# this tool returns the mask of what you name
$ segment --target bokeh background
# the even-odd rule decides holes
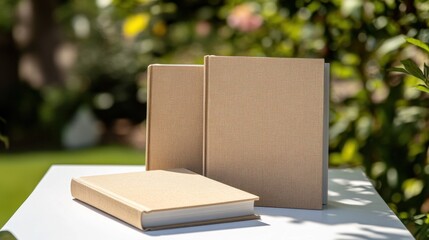
[[[206,54],[283,57],[310,57],[323,58],[331,64],[330,167],[362,167],[384,200],[417,238],[426,239],[429,233],[429,160],[428,156],[429,134],[429,95],[413,88],[419,81],[414,77],[387,71],[392,67],[401,65],[399,61],[410,57],[421,66],[428,61],[428,56],[418,48],[405,42],[406,36],[429,42],[429,2],[424,0],[306,0],[288,1],[276,0],[254,1],[232,0],[184,1],[135,0],[0,0],[0,225],[1,227],[31,192],[51,164],[144,164],[146,101],[146,68],[151,63],[202,63]]]

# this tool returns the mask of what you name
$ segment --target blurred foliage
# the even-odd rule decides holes
[[[12,233],[8,231],[0,231],[0,240],[16,240],[16,239]]]
[[[415,235],[417,240],[421,240],[428,239],[429,225],[429,214],[421,214],[414,216],[403,221],[407,224],[411,224],[417,226],[415,231],[414,234]]]
[[[415,86],[415,88],[425,93],[429,93],[429,66],[423,63],[422,71],[415,60],[409,58],[401,61],[404,67],[394,67],[390,69],[391,71],[404,73],[410,76],[415,77],[418,81],[418,85]],[[420,215],[412,216],[411,222],[409,218],[405,221],[409,223],[410,222],[416,225],[418,226],[415,233],[418,239],[425,239],[429,238],[429,214],[418,214]],[[422,180],[407,179],[404,183],[405,187],[404,193],[406,198],[414,197],[423,191],[424,184]],[[405,38],[407,42],[423,50],[428,58],[429,55],[429,46],[423,42],[418,39],[408,37]],[[422,212],[428,212],[427,200],[422,206]]]
[[[10,147],[9,146],[9,140],[5,133],[4,132],[3,127],[2,126],[6,124],[6,121],[2,118],[0,116],[0,142],[3,143],[6,148]]]
[[[15,0],[3,0],[1,1],[0,2],[0,31],[5,31],[10,30],[13,24],[13,21],[14,9],[17,3],[17,1]]]
[[[202,63],[204,54],[286,57],[320,57],[331,63],[330,165],[346,167],[363,166],[380,194],[390,207],[419,239],[429,236],[426,220],[415,217],[429,212],[429,163],[427,151],[429,143],[429,130],[428,117],[429,97],[413,87],[420,82],[415,77],[392,73],[386,70],[398,65],[401,59],[411,59],[420,67],[427,58],[421,48],[405,44],[404,36],[425,42],[429,41],[429,2],[422,0],[374,0],[370,1],[308,0],[292,1],[270,0],[245,1],[241,0],[180,1],[158,0],[100,0],[92,1],[62,0],[56,12],[57,21],[61,24],[65,41],[71,44],[77,51],[75,64],[68,74],[64,86],[46,86],[21,100],[22,104],[30,102],[32,116],[38,116],[35,126],[61,126],[82,103],[90,105],[96,114],[107,126],[118,118],[128,118],[138,123],[145,118],[145,70],[149,63]],[[27,119],[29,112],[21,111],[22,119]]]

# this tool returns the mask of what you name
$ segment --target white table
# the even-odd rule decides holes
[[[256,212],[262,216],[260,220],[245,221],[157,231],[142,232],[100,211],[72,199],[70,192],[70,181],[72,177],[100,174],[115,173],[144,170],[144,166],[99,166],[77,165],[57,165],[51,167],[34,191],[2,229],[11,231],[19,240],[34,239],[179,239],[308,239],[413,239],[413,237],[376,192],[361,170],[329,170],[329,194],[328,203],[324,210],[312,210],[269,208],[256,207]]]

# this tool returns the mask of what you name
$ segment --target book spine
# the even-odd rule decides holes
[[[145,150],[146,148],[146,155],[145,153],[146,159],[146,170],[151,170],[150,146],[150,141],[151,135],[150,137],[151,128],[151,124],[150,126],[151,120],[150,121],[151,115],[151,85],[153,69],[151,69],[155,66],[149,64],[147,72],[147,105],[146,112],[147,110],[146,117],[147,115],[146,122],[146,145]]]
[[[203,98],[203,160],[202,164],[203,168],[203,175],[207,177],[207,132],[208,112],[208,84],[209,78],[208,80],[209,66],[209,62],[210,56],[205,56],[204,59],[204,69]]]
[[[138,209],[125,201],[119,199],[105,191],[104,191],[93,186],[80,179],[73,179],[71,183],[71,192],[72,196],[76,199],[92,206],[137,228],[143,230],[142,221],[141,223],[142,214],[142,210]]]
[[[329,116],[330,88],[330,64],[325,62],[324,67],[324,104],[323,135],[323,189],[322,194],[323,204],[326,205],[328,200],[328,185],[329,151]]]

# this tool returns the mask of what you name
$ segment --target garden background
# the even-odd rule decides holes
[[[429,160],[428,156],[429,134],[429,95],[414,88],[420,81],[411,76],[389,71],[392,67],[401,66],[401,60],[412,58],[419,66],[428,61],[428,55],[421,49],[404,41],[406,36],[429,42],[429,2],[422,0],[338,0],[292,1],[270,0],[263,1],[221,0],[198,1],[194,0],[173,1],[145,0],[1,0],[0,6],[0,227],[4,224],[30,193],[50,165],[55,163],[130,164],[144,164],[144,131],[146,112],[146,68],[151,63],[202,63],[206,54],[283,57],[308,57],[323,58],[331,64],[330,149],[330,167],[362,167],[384,200],[416,237],[426,239],[429,233]]]

